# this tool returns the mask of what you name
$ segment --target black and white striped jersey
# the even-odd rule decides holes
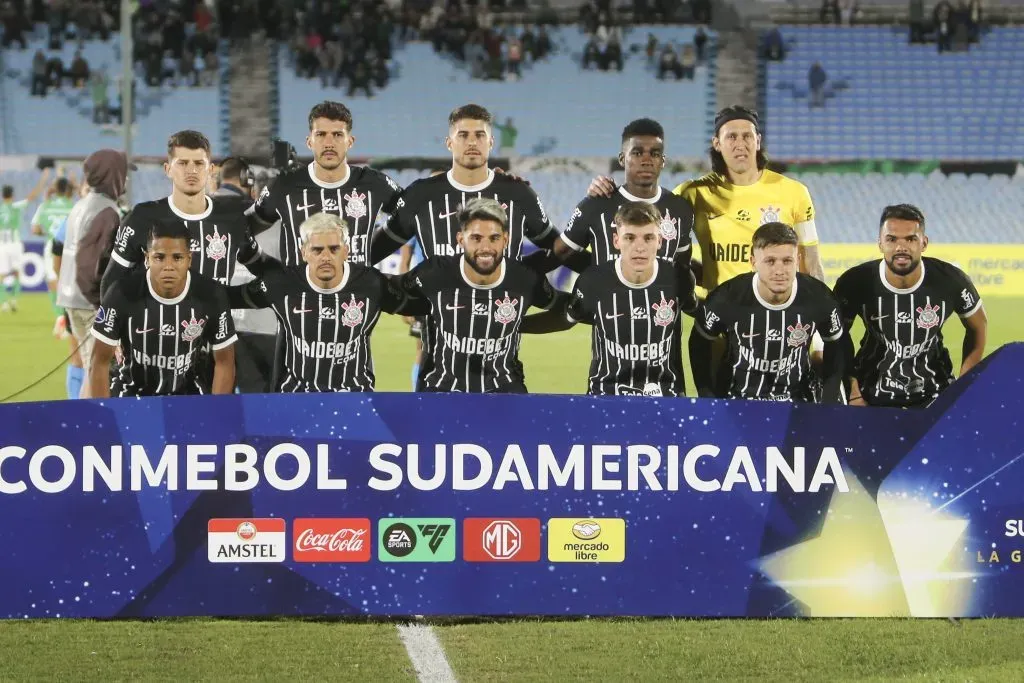
[[[376,269],[358,264],[346,264],[341,282],[337,287],[325,289],[313,283],[309,277],[307,267],[285,267],[276,261],[269,261],[261,278],[230,289],[230,299],[235,302],[240,297],[249,308],[273,308],[286,342],[281,392],[289,393],[352,391],[374,391],[375,379],[370,343],[370,336],[382,312],[399,313],[407,299],[398,287]]]
[[[944,322],[955,313],[962,318],[970,317],[981,309],[982,301],[971,279],[956,266],[938,259],[924,257],[922,261],[922,276],[914,286],[904,289],[895,288],[885,278],[886,263],[881,259],[858,265],[844,273],[836,283],[835,293],[840,302],[844,320],[862,319],[865,329],[854,363],[853,375],[858,381],[862,396],[871,405],[896,406],[920,405],[933,399],[953,382],[953,365],[941,332]]]
[[[368,264],[369,240],[379,216],[383,213],[390,213],[401,189],[394,180],[382,172],[364,166],[348,166],[349,172],[341,181],[329,183],[316,178],[312,161],[308,166],[292,169],[281,174],[269,186],[265,187],[256,201],[253,210],[260,219],[270,223],[281,220],[280,252],[285,266],[303,266],[299,229],[303,221],[315,214],[325,212],[342,216],[348,225],[350,242],[348,259],[350,263]]]
[[[686,394],[681,355],[681,323],[678,298],[678,280],[671,265],[656,259],[654,273],[648,282],[636,284],[627,281],[622,274],[620,258],[587,268],[576,280],[567,313],[571,320],[592,325],[592,358],[587,392],[592,395],[619,395],[680,396]]]
[[[226,292],[221,286],[211,280],[188,273],[183,293],[172,299],[161,298],[153,289],[148,270],[138,270],[116,281],[104,295],[91,332],[98,341],[113,346],[121,345],[123,362],[111,381],[111,396],[148,396],[202,394],[209,393],[210,387],[200,374],[197,362],[199,355],[209,344],[215,352],[237,341]]]
[[[613,221],[616,212],[624,203],[636,201],[649,203],[657,206],[663,217],[658,229],[662,238],[662,244],[658,256],[671,262],[679,257],[688,262],[690,258],[694,215],[692,207],[685,198],[659,187],[656,196],[650,199],[641,199],[629,193],[621,186],[611,197],[586,197],[577,206],[560,238],[576,252],[590,247],[594,255],[595,263],[600,264],[615,260],[620,252],[614,247],[613,238],[615,228]]]
[[[710,340],[723,335],[727,338],[727,352],[718,371],[717,394],[722,397],[801,402],[816,402],[820,381],[810,366],[809,350],[812,338],[818,332],[825,341],[837,341],[844,332],[838,302],[825,284],[807,275],[797,273],[790,300],[778,305],[768,304],[757,291],[756,273],[746,273],[733,278],[718,286],[701,305],[695,317],[695,330]]]
[[[425,327],[424,354],[420,374],[418,391],[522,393],[526,391],[523,367],[518,357],[521,335],[519,330],[524,316],[531,305],[545,310],[554,303],[556,294],[546,279],[516,261],[504,258],[499,267],[501,275],[495,284],[483,286],[471,283],[465,274],[467,266],[462,256],[434,256],[399,278],[402,289],[411,296],[429,301],[430,309]]]
[[[459,254],[463,251],[455,239],[460,229],[457,217],[457,210],[470,199],[478,197],[494,198],[503,206],[508,215],[509,237],[506,256],[513,259],[520,259],[524,237],[539,245],[550,243],[558,232],[551,223],[538,196],[526,182],[490,170],[484,182],[474,186],[462,185],[454,180],[451,172],[417,180],[408,186],[399,198],[384,229],[386,234],[399,243],[404,243],[415,237],[420,241],[424,258]]]
[[[111,259],[122,267],[131,268],[143,264],[153,226],[183,223],[190,233],[191,271],[226,285],[232,276],[237,264],[250,262],[259,255],[260,249],[251,232],[240,201],[234,197],[218,198],[206,197],[206,210],[200,214],[186,214],[173,205],[171,197],[137,204],[123,220],[115,236]]]

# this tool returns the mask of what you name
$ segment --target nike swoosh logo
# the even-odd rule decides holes
[[[144,334],[153,331],[154,328],[147,328],[149,329],[145,329],[139,330],[141,329],[137,329],[134,331],[138,334]]]
[[[442,220],[446,219],[451,216],[456,214],[458,212],[456,211],[451,211],[453,212],[444,213],[440,213],[438,214],[438,218]]]
[[[869,318],[873,321],[877,321],[888,317],[890,316],[885,315],[882,315],[878,316],[872,316]]]
[[[301,314],[311,312],[312,309],[303,309],[293,308],[293,313],[296,314]]]
[[[620,313],[618,314],[605,314],[605,318],[608,319],[613,319],[621,316],[622,314]]]
[[[465,308],[464,306],[460,305],[446,305],[445,308],[452,311]]]
[[[721,217],[725,214],[707,214],[707,220],[710,221]]]

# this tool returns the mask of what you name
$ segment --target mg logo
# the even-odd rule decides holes
[[[514,523],[504,520],[491,522],[484,530],[482,536],[482,544],[485,551],[490,557],[496,560],[506,560],[515,556],[522,546],[522,535],[519,529]]]

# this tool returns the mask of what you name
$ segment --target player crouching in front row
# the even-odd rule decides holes
[[[842,402],[842,381],[848,353],[852,351],[842,323],[838,301],[824,283],[798,272],[798,236],[791,227],[782,223],[765,223],[753,234],[751,264],[754,272],[735,277],[716,288],[698,310],[695,323],[697,334],[690,336],[690,357],[694,380],[700,396],[800,402]],[[820,396],[819,379],[810,364],[810,341],[817,331],[825,341]],[[718,373],[719,381],[713,387],[711,374],[712,340],[724,335],[727,341],[727,351]]]
[[[237,341],[226,293],[216,282],[204,277],[193,277],[189,270],[191,264],[190,233],[184,224],[157,224],[152,229],[145,258],[146,269],[132,273],[118,280],[104,295],[91,332],[98,342],[93,347],[89,377],[92,397],[185,395],[210,393],[225,394],[233,392],[235,362],[233,344]],[[214,372],[211,387],[202,386],[197,367],[197,355],[208,343],[213,349]],[[124,357],[116,376],[110,381],[110,363],[119,344]]]

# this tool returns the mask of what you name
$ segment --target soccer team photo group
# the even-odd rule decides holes
[[[850,269],[830,289],[824,282],[813,200],[805,186],[768,168],[756,111],[734,105],[718,112],[710,148],[712,172],[671,189],[660,186],[669,143],[659,122],[641,118],[624,125],[618,158],[625,175],[621,187],[604,175],[593,179],[566,226],[555,226],[528,180],[491,166],[495,121],[486,109],[472,103],[453,109],[446,126],[451,165],[402,188],[386,173],[347,162],[357,136],[351,112],[342,102],[324,101],[309,110],[307,143],[314,161],[292,165],[257,190],[253,170],[243,158],[214,161],[209,141],[200,131],[182,130],[168,139],[165,169],[172,190],[166,198],[120,208],[131,162],[115,150],[97,150],[83,163],[81,188],[65,177],[39,179],[48,196],[31,223],[47,230],[56,280],[51,287],[77,361],[69,366],[69,398],[233,393],[374,391],[375,379],[370,339],[381,314],[402,316],[419,339],[411,386],[423,392],[527,393],[529,372],[519,357],[522,335],[555,334],[578,324],[592,327],[590,374],[577,380],[593,396],[707,397],[899,407],[925,407],[956,379],[941,331],[954,314],[966,327],[960,374],[982,360],[988,320],[979,293],[962,269],[927,255],[927,219],[909,203],[880,207],[876,238],[881,258]],[[7,273],[19,268],[19,203],[5,187]],[[558,291],[547,277],[560,266],[573,272],[572,289]],[[375,267],[392,254],[402,254],[399,272],[386,273]],[[695,385],[688,388],[684,378],[684,345]],[[857,318],[864,324],[859,341],[850,334]],[[4,308],[17,310],[16,286]]]

